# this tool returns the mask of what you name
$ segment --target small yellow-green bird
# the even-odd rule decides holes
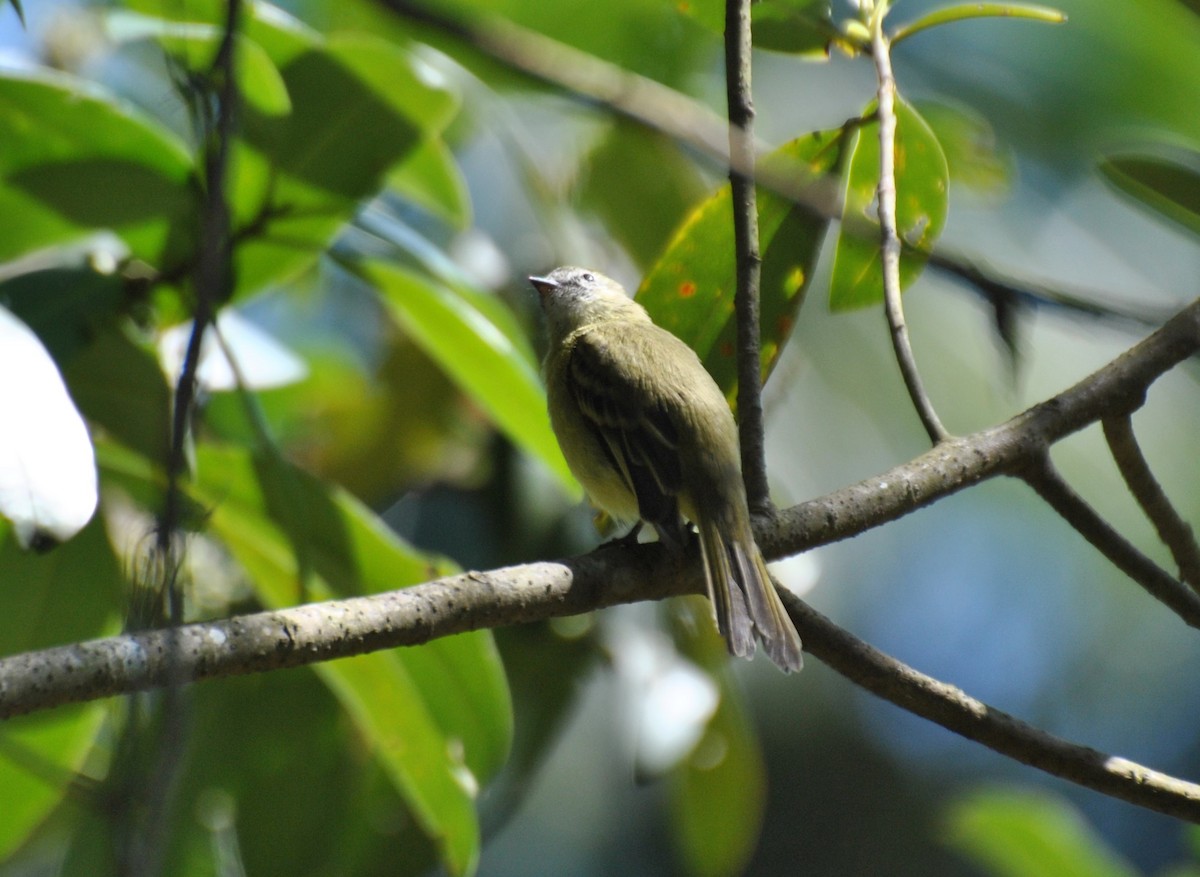
[[[752,533],[740,466],[737,427],[724,396],[691,348],[655,323],[615,280],[585,268],[559,267],[546,276],[528,278],[539,294],[548,323],[549,347],[544,364],[551,422],[569,467],[596,506],[620,522],[649,522],[667,544],[681,551],[686,540],[684,517],[698,529],[708,593],[719,629],[733,655],[752,657],[757,636],[772,661],[787,672],[802,668],[801,641],[780,601]]]

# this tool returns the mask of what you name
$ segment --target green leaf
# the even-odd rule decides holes
[[[754,45],[764,49],[798,55],[823,58],[827,56],[829,43],[839,35],[832,21],[830,6],[827,0],[768,0],[754,4],[751,9]]]
[[[919,102],[916,107],[935,135],[946,157],[950,181],[985,195],[1000,195],[1009,189],[1015,170],[1015,160],[1010,150],[1004,149],[998,144],[994,129],[983,115],[965,106],[933,102]]]
[[[443,127],[457,109],[457,99],[417,61],[392,45],[366,38],[338,38],[297,47],[307,36],[289,31],[276,41],[259,38],[277,63],[293,107],[287,116],[268,116],[248,108],[244,116],[245,148],[238,152],[232,184],[235,217],[242,239],[235,253],[239,295],[291,277],[310,266],[366,198],[382,189],[387,171],[412,154]],[[273,50],[273,41],[284,47]]]
[[[707,188],[691,160],[668,138],[631,123],[619,121],[612,125],[587,156],[578,190],[581,204],[596,212],[639,265],[651,266],[679,222],[703,195]],[[630,209],[630,192],[637,192],[638,209]]]
[[[72,396],[80,410],[89,420],[104,427],[110,435],[149,460],[164,465],[169,453],[172,394],[154,353],[146,346],[137,342],[118,325],[97,334],[95,338],[64,365],[64,377]]]
[[[1106,180],[1119,191],[1194,234],[1200,234],[1200,152],[1176,150],[1163,155],[1141,154],[1127,154],[1113,155],[1101,160],[1099,167]]]
[[[700,877],[725,877],[742,873],[757,843],[765,810],[766,772],[755,734],[727,670],[714,673],[721,692],[720,704],[691,755],[670,776],[669,804],[675,844],[686,873]]]
[[[100,520],[94,519],[78,536],[43,555],[20,551],[7,527],[0,526],[0,651],[5,655],[93,638],[112,631],[116,627],[119,598],[123,585],[119,567]],[[91,703],[0,722],[0,828],[0,861],[8,857],[62,800],[93,745],[107,711],[103,703]]]
[[[22,28],[27,27],[21,0],[9,0],[10,5],[12,6],[19,19]]]
[[[156,265],[190,247],[189,231],[199,204],[192,182],[192,161],[185,148],[165,130],[95,86],[60,74],[38,71],[0,74],[0,118],[5,119],[5,135],[0,140],[0,261],[38,248],[80,238],[95,230],[110,229],[126,241],[134,256]]]
[[[439,137],[431,137],[424,141],[389,174],[387,184],[395,192],[409,201],[461,230],[467,228],[471,221],[471,206],[466,183],[451,151]]]
[[[690,213],[641,285],[636,299],[647,308],[655,322],[677,335],[697,351],[710,373],[727,394],[731,394],[736,382],[734,295],[736,283],[730,186],[725,185]],[[795,316],[814,273],[819,252],[829,221],[760,187],[758,194],[760,247],[763,259],[760,306],[761,312],[763,375],[769,375],[791,331]],[[828,181],[841,163],[843,133],[839,130],[813,133],[781,147],[764,165],[778,174],[790,174],[795,180],[817,186]]]
[[[1069,804],[1045,793],[1018,789],[993,788],[980,791],[965,798],[952,807],[947,818],[947,844],[999,877],[1040,877],[1051,874],[1061,877],[1135,877],[1137,872],[1108,847]]]
[[[568,490],[577,491],[550,426],[540,379],[532,362],[474,303],[452,288],[400,268],[376,260],[349,264],[348,268],[379,290],[387,307],[404,329],[493,420],[513,441],[548,467]]]
[[[913,106],[897,95],[896,106],[895,167],[897,198],[897,229],[905,251],[901,258],[900,273],[901,289],[907,288],[920,274],[926,261],[919,253],[930,251],[946,222],[949,169],[944,151],[927,123]],[[873,305],[883,300],[883,289],[876,198],[880,170],[878,123],[874,121],[859,127],[852,136],[843,217],[839,232],[830,285],[830,303],[832,310],[845,310]]]
[[[480,838],[473,800],[479,786],[501,762],[511,734],[507,689],[489,634],[482,632],[437,641],[417,649],[396,649],[315,666],[316,671],[335,694],[367,738],[425,834],[436,843],[447,869],[456,874],[471,872],[478,858]],[[273,608],[293,604],[302,593],[320,600],[332,596],[332,582],[349,589],[382,590],[424,580],[438,565],[418,556],[376,518],[347,495],[329,488],[270,455],[253,458],[241,450],[204,447],[198,448],[196,497],[210,506],[210,526],[250,576],[262,601]]]

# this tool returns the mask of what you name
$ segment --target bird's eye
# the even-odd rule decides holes
[[[595,276],[589,272],[585,272],[582,276],[583,281],[591,283],[595,281]]]

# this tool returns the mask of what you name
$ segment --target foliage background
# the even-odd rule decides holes
[[[204,684],[187,693],[185,753],[160,765],[162,703],[63,710],[3,728],[4,873],[105,873],[123,837],[160,838],[167,873],[372,873],[420,870],[434,860],[430,823],[461,839],[473,830],[457,796],[400,751],[420,734],[447,776],[465,766],[482,786],[480,874],[659,874],[749,854],[750,873],[1055,873],[1053,855],[1087,850],[1107,867],[1154,874],[1189,859],[1189,834],[1174,821],[1047,780],[855,691],[814,661],[792,680],[759,661],[729,668],[737,690],[723,738],[745,759],[727,785],[688,786],[688,766],[639,784],[634,720],[662,669],[627,657],[655,653],[663,629],[694,649],[672,610],[641,605],[576,624],[501,631],[412,656]],[[525,276],[563,262],[592,264],[636,287],[682,219],[720,182],[717,172],[670,144],[513,76],[433,32],[408,30],[370,4],[306,1],[287,8],[320,34],[369,33],[415,53],[361,68],[366,90],[320,66],[286,81],[285,96],[314,95],[305,115],[287,115],[268,68],[249,101],[239,218],[253,219],[256,149],[290,172],[279,186],[314,213],[273,217],[292,244],[244,248],[238,311],[301,354],[310,369],[304,381],[260,393],[262,420],[284,453],[274,456],[237,393],[211,393],[197,438],[195,502],[212,512],[193,548],[196,617],[419,581],[450,563],[477,568],[588,549],[596,537],[543,441],[524,393],[539,332]],[[1103,154],[1193,149],[1200,136],[1200,19],[1183,2],[1072,0],[1062,27],[984,19],[933,30],[896,48],[898,87],[917,106],[947,105],[981,126],[951,143],[950,214],[941,244],[1010,277],[1159,315],[1193,298],[1200,259],[1193,235],[1119,193],[1097,171]],[[1198,770],[1196,642],[1017,483],[978,487],[887,527],[784,565],[785,579],[821,609],[881,649],[1051,731],[1189,777]],[[73,541],[40,558],[19,554],[9,538],[0,561],[0,648],[5,654],[118,629],[130,553],[157,506],[167,384],[153,365],[152,333],[186,316],[187,284],[167,283],[140,300],[67,248],[88,230],[113,226],[114,198],[137,189],[117,230],[133,253],[161,270],[187,243],[156,237],[159,213],[187,231],[189,150],[155,149],[156,174],[133,184],[104,163],[105,130],[94,122],[71,133],[72,106],[28,105],[45,130],[22,134],[9,88],[0,115],[7,126],[2,258],[53,245],[56,274],[6,274],[2,300],[40,330],[98,439],[105,514]],[[926,442],[897,378],[879,309],[833,313],[826,302],[831,253],[827,245],[793,336],[767,389],[769,470],[781,505],[825,492],[915,456]],[[948,427],[961,433],[996,422],[1067,386],[1130,345],[1144,330],[1046,308],[1021,314],[1015,358],[998,341],[993,315],[972,291],[927,271],[906,297],[919,362]],[[461,9],[494,12],[723,108],[719,36],[702,23],[711,10],[645,0],[588,3],[482,0]],[[5,47],[70,71],[65,95],[96,81],[131,103],[152,128],[186,144],[186,112],[174,95],[162,51],[203,53],[212,39],[196,32],[111,44],[110,8],[26,2],[27,33],[2,12]],[[765,50],[754,58],[758,134],[770,144],[840,125],[871,101],[874,75],[864,58],[809,60]],[[1136,421],[1148,458],[1189,519],[1200,519],[1195,367],[1164,377]],[[1154,557],[1167,562],[1091,431],[1058,448],[1056,461],[1087,498]],[[697,836],[687,801],[710,801],[717,827]],[[283,31],[256,35],[276,66],[291,49]],[[79,175],[15,173],[57,154]],[[178,769],[169,810],[151,806],[158,782]],[[359,37],[335,36],[328,53],[363,58]],[[379,531],[366,507],[377,510],[419,553]],[[506,342],[475,346],[481,313]],[[168,18],[183,6],[138,0],[131,7]],[[904,0],[893,17],[912,20],[935,4]],[[1094,834],[1052,810],[1058,800],[1076,807]],[[475,856],[469,839],[440,855],[463,864]],[[39,225],[25,198],[50,206]],[[317,256],[336,231],[335,258]],[[36,304],[54,305],[39,326]]]

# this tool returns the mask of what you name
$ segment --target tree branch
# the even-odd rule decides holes
[[[1150,769],[1130,761],[1058,738],[965,694],[961,689],[922,674],[856,638],[786,591],[781,596],[809,652],[843,676],[889,702],[1022,763],[1118,799],[1192,822],[1200,822],[1200,786]]]
[[[313,663],[395,646],[414,645],[446,635],[585,612],[620,603],[698,592],[702,578],[696,558],[681,568],[659,544],[624,548],[603,548],[578,558],[458,575],[397,591],[71,645],[0,659],[0,718],[172,683],[178,675],[192,681]],[[1044,458],[1048,445],[1140,397],[1157,377],[1200,350],[1200,303],[1198,299],[1148,338],[1072,388],[992,429],[941,443],[923,455],[880,476],[791,509],[758,530],[759,542],[771,559],[846,537],[900,516],[986,478],[1017,474]],[[1200,788],[1121,759],[1061,741],[888,658],[821,617],[790,594],[784,601],[810,651],[855,683],[911,711],[1022,762],[1121,799],[1200,823]]]
[[[753,127],[755,113],[752,98],[752,39],[749,0],[726,0],[725,47],[726,82],[729,126],[730,176],[736,260],[736,282],[735,305],[737,334],[738,393],[737,404],[742,471],[750,512],[764,516],[772,511],[766,470],[764,418],[761,395],[762,380],[760,318],[760,293],[761,263],[755,178],[756,167]]]
[[[883,21],[889,5],[887,0],[876,0],[870,21],[871,47],[877,75],[877,110],[880,150],[880,170],[877,195],[881,245],[880,251],[883,281],[885,310],[897,363],[915,409],[932,443],[936,444],[949,437],[934,408],[919,374],[906,325],[901,297],[900,267],[901,243],[897,228],[896,203],[895,150],[896,117],[895,112],[896,87],[891,65],[889,44],[883,29]]]
[[[1103,418],[1103,430],[1113,456],[1128,487],[1156,529],[1160,538],[1170,551],[1180,570],[1180,577],[1196,591],[1200,591],[1200,549],[1192,529],[1178,513],[1155,477],[1142,453],[1133,430],[1131,417],[1127,414]]]
[[[1155,598],[1170,608],[1190,626],[1200,628],[1200,596],[1187,588],[1126,540],[1065,482],[1047,458],[1039,464],[1031,464],[1021,476],[1052,508],[1102,554]]]

